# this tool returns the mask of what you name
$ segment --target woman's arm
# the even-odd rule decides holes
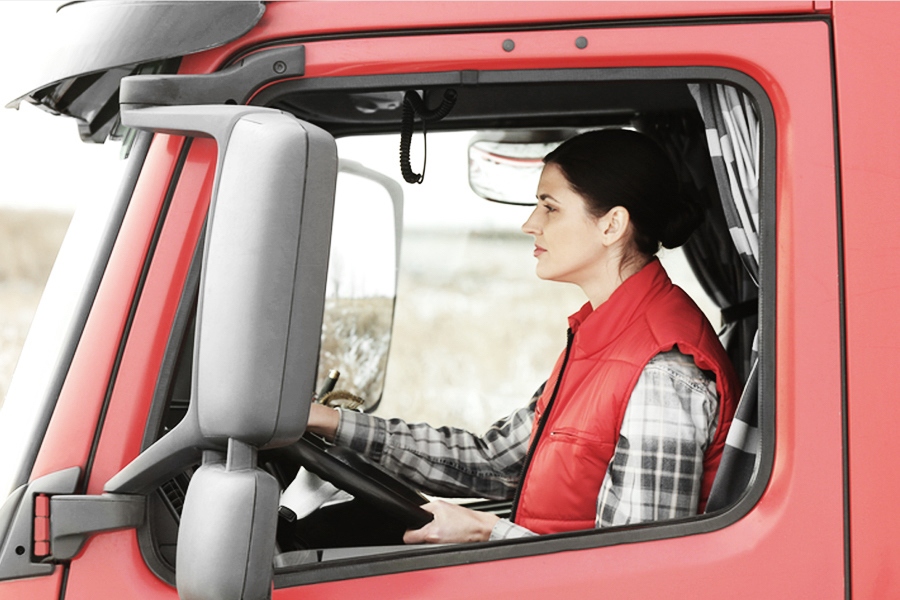
[[[347,411],[339,411],[314,403],[310,408],[307,429],[339,445],[345,446],[363,454],[432,494],[454,497],[474,496],[495,499],[509,499],[515,492],[530,437],[536,403],[543,390],[541,385],[527,406],[493,424],[483,436],[477,436],[463,429],[445,427],[435,428],[425,424],[410,424],[398,419],[386,420],[366,414]]]
[[[616,449],[598,495],[596,525],[600,527],[676,518],[696,514],[703,475],[704,453],[715,433],[718,414],[718,400],[714,381],[694,365],[692,358],[674,350],[655,356],[644,369],[628,403]]]
[[[423,423],[410,424],[398,419],[387,420],[360,413],[342,411],[334,439],[335,443],[346,446],[363,454],[429,493],[447,497],[482,497],[494,499],[510,498],[514,494],[529,441],[534,412],[534,403],[495,423],[482,437],[461,429],[448,427],[436,428]]]
[[[509,498],[514,494],[529,441],[536,402],[542,391],[543,385],[535,394],[528,406],[497,422],[481,437],[457,428],[435,428],[425,424],[408,424],[398,419],[386,420],[360,413],[340,411],[315,403],[310,408],[307,430],[360,452],[433,494],[448,496],[474,496],[501,499]],[[478,541],[535,535],[531,532],[489,513],[483,513],[441,501],[435,501],[422,506],[436,517],[422,529],[408,531],[404,538],[407,543],[427,543]]]

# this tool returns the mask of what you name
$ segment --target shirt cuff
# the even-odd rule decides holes
[[[500,519],[494,526],[491,532],[489,540],[493,541],[537,536],[537,534],[521,526],[517,525],[506,519]]]

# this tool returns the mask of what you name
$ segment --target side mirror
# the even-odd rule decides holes
[[[337,169],[336,143],[327,132],[273,109],[243,106],[195,106],[132,108],[122,105],[122,124],[151,131],[216,138],[219,156],[208,220],[199,296],[191,403],[187,415],[178,425],[107,483],[106,492],[147,493],[178,471],[203,458],[189,486],[180,523],[176,571],[179,593],[184,600],[266,598],[270,594],[278,499],[278,483],[256,465],[256,450],[291,443],[303,434],[315,385]]]
[[[324,381],[331,370],[340,371],[339,390],[351,393],[364,401],[363,409],[370,410],[377,406],[383,391],[388,353],[390,346],[400,261],[403,221],[403,192],[400,184],[389,177],[356,162],[341,159],[337,186],[319,365],[318,381]]]

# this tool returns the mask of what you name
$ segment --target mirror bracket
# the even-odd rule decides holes
[[[45,500],[57,494],[73,494],[81,477],[81,469],[77,466],[71,468],[49,474],[34,480],[26,486],[22,486],[9,497],[0,512],[15,511],[11,516],[5,539],[0,539],[0,581],[52,574],[56,566],[46,559],[49,555],[49,503]]]
[[[221,71],[200,75],[170,74],[136,75],[124,78],[121,83],[120,100],[121,105],[149,105],[158,106],[245,103],[256,90],[278,80],[305,76],[305,45],[294,45],[274,48],[251,54]]]
[[[54,561],[69,560],[77,555],[89,537],[97,533],[139,527],[145,520],[147,497],[142,495],[123,495],[103,494],[94,496],[86,495],[58,495],[50,497],[50,512],[49,516],[50,534],[50,559]]]
[[[228,440],[228,446],[226,464],[226,471],[230,472],[237,471],[241,471],[256,468],[258,450],[253,446],[232,438]]]

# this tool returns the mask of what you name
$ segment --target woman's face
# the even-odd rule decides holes
[[[535,244],[534,255],[537,259],[536,274],[542,279],[576,284],[585,289],[601,275],[606,266],[609,250],[601,241],[605,217],[596,218],[588,212],[587,204],[580,194],[572,190],[562,171],[557,165],[551,163],[544,166],[537,192],[538,204],[528,220],[523,224],[522,229],[525,233],[534,236]]]

